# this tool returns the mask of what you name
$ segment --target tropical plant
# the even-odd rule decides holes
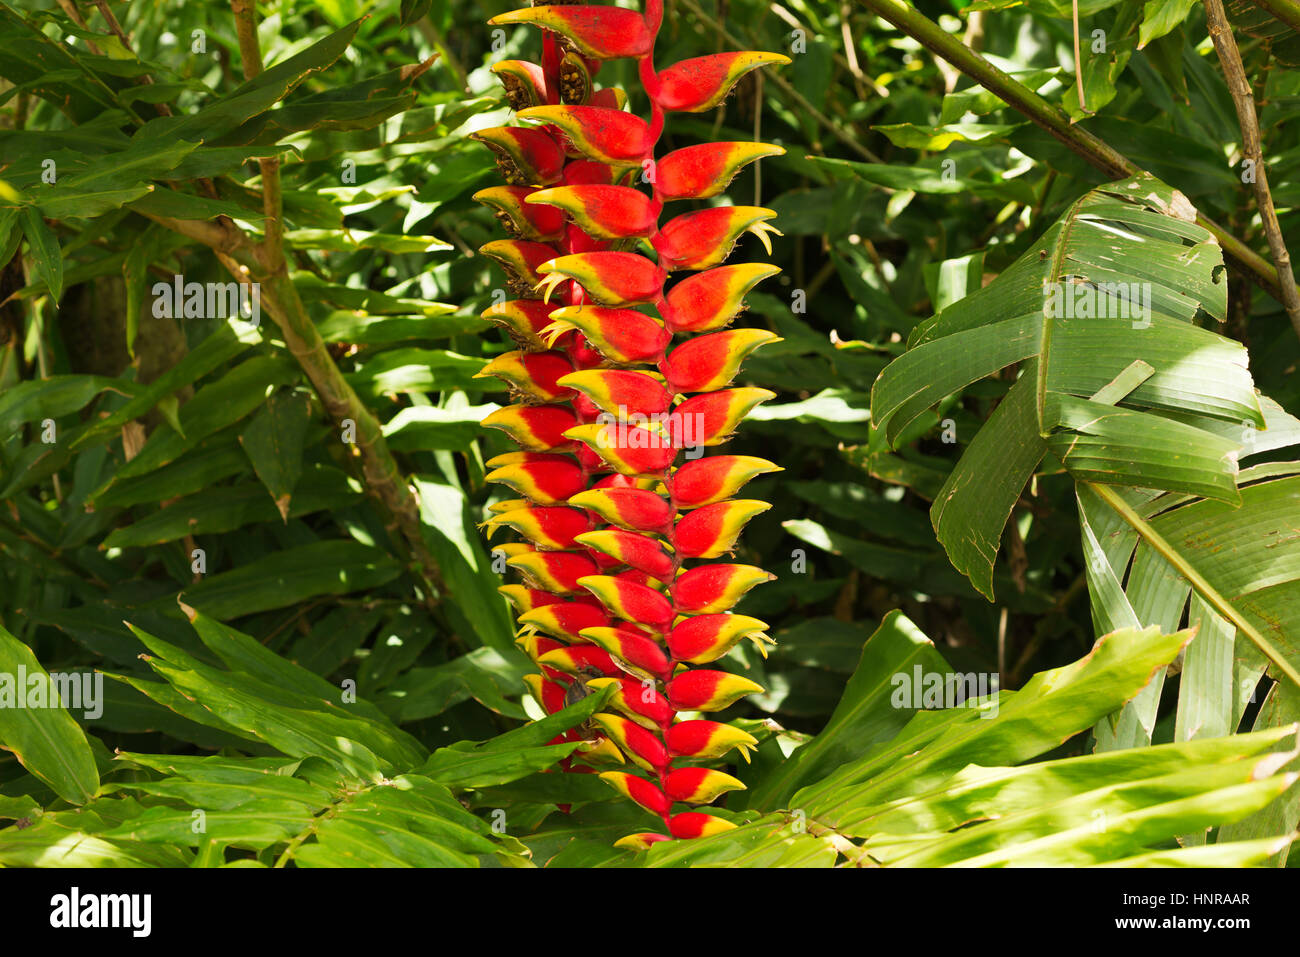
[[[763,265],[721,266],[741,236],[752,232],[768,244],[770,209],[718,205],[661,221],[665,203],[717,197],[743,165],[783,150],[758,143],[710,143],[654,156],[668,112],[702,113],[716,106],[745,73],[787,57],[754,53],[713,54],[655,70],[654,51],[663,16],[662,2],[648,0],[644,14],[608,6],[538,6],[497,16],[493,24],[526,23],[543,27],[542,65],[509,60],[495,65],[519,118],[536,126],[483,129],[473,135],[493,148],[509,186],[480,191],[476,198],[495,207],[516,239],[488,243],[481,251],[502,262],[520,299],[493,304],[483,318],[502,322],[522,348],[490,361],[481,374],[503,378],[525,403],[501,408],[483,421],[508,433],[524,451],[493,458],[489,476],[525,497],[496,504],[488,526],[508,525],[525,539],[505,560],[524,574],[525,586],[505,586],[528,632],[521,643],[541,669],[529,689],[548,714],[595,688],[613,687],[612,712],[598,712],[577,757],[588,766],[631,761],[651,777],[608,769],[600,777],[660,819],[668,833],[641,832],[623,840],[642,847],[671,837],[699,837],[731,826],[730,821],[693,810],[670,814],[674,803],[703,804],[746,785],[728,773],[678,762],[715,759],[758,743],[744,730],[706,719],[677,720],[680,712],[719,712],[762,686],[724,671],[688,668],[718,660],[745,637],[763,647],[765,622],[728,612],[751,588],[773,576],[754,566],[714,563],[686,569],[687,560],[719,558],[733,551],[744,523],[770,506],[732,497],[749,479],[778,468],[762,458],[699,454],[728,440],[746,414],[773,392],[751,388],[727,389],[748,353],[778,338],[766,330],[715,331],[732,323],[751,287],[775,270]],[[591,78],[604,60],[633,57],[652,109],[649,123],[619,109],[626,96],[616,88],[594,90]],[[671,271],[698,271],[667,290]],[[638,176],[651,185],[649,195],[626,183]],[[631,251],[641,240],[655,258]],[[560,309],[548,304],[558,290],[564,295]],[[651,304],[656,316],[628,308]],[[672,348],[673,337],[699,334]]]

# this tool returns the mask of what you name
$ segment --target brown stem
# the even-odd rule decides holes
[[[1263,227],[1277,272],[1283,304],[1296,334],[1300,337],[1300,293],[1297,289],[1288,252],[1268,185],[1254,100],[1232,29],[1221,0],[1204,0],[1209,33],[1217,53],[1234,104],[1242,134],[1242,156],[1252,164],[1252,184]]]
[[[283,209],[278,156],[258,159],[261,174],[263,197],[263,210],[266,220],[263,248],[269,256],[268,264],[271,270],[284,269],[283,240]],[[231,0],[231,8],[236,20],[236,30],[245,80],[251,80],[262,72],[263,67],[256,21],[255,0]]]
[[[349,419],[355,428],[355,448],[367,489],[387,513],[389,530],[405,545],[427,587],[426,601],[431,608],[446,590],[439,567],[423,538],[418,505],[407,482],[387,446],[380,425],[353,390],[329,354],[289,276],[284,257],[282,202],[278,162],[262,161],[264,208],[268,222],[262,242],[256,242],[225,217],[214,221],[184,220],[146,214],[151,220],[212,249],[226,269],[239,281],[261,283],[263,299],[287,346],[311,382],[329,415],[341,429]],[[232,0],[246,78],[255,76],[262,70],[252,0]]]
[[[58,0],[58,4],[67,16],[81,29],[89,31],[89,28],[74,0]],[[96,56],[103,56],[102,50],[92,41],[86,38],[87,49]]]

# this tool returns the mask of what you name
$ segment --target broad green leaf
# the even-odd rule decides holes
[[[901,730],[916,710],[910,704],[898,708],[892,699],[897,675],[911,679],[914,669],[947,673],[950,669],[932,643],[901,611],[890,612],[863,646],[859,662],[827,724],[811,743],[804,745],[751,790],[748,806],[763,808],[782,806],[802,784],[818,779],[868,752],[873,745],[892,737]]]
[[[318,595],[340,595],[377,587],[395,579],[401,574],[401,566],[385,550],[351,541],[328,540],[290,548],[220,573],[209,568],[209,575],[183,592],[184,600],[213,618],[224,619],[289,606]]]
[[[240,434],[240,442],[256,473],[270,495],[283,521],[287,522],[291,510],[292,494],[302,472],[302,460],[304,441],[310,418],[310,403],[305,394],[297,392],[273,394]]]
[[[92,702],[81,700],[81,673],[61,673],[56,684],[42,667],[30,649],[0,626],[0,747],[13,753],[24,767],[70,803],[84,805],[94,797],[100,786],[98,770],[84,731],[61,704],[64,700],[89,710]],[[71,684],[77,682],[75,693]]]
[[[48,290],[53,301],[57,304],[62,295],[64,280],[64,265],[58,237],[46,222],[41,212],[33,206],[23,206],[20,212],[20,218],[38,274]]]

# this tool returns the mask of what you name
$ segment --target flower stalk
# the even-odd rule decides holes
[[[482,247],[506,269],[514,299],[490,307],[483,316],[505,327],[519,348],[490,362],[481,374],[503,378],[516,401],[483,421],[508,433],[520,449],[492,459],[489,477],[521,497],[493,505],[487,528],[511,528],[522,540],[499,546],[524,583],[502,586],[518,612],[521,645],[540,667],[528,686],[544,711],[552,714],[595,689],[611,687],[608,712],[557,740],[580,741],[565,770],[600,773],[603,780],[659,819],[663,830],[632,834],[618,843],[643,848],[661,840],[701,837],[733,826],[726,818],[694,810],[743,785],[735,776],[704,766],[737,751],[746,759],[757,741],[743,730],[693,714],[719,711],[762,687],[727,671],[705,668],[746,638],[764,649],[766,624],[730,610],[752,588],[775,577],[757,566],[707,560],[729,557],[745,524],[770,506],[733,496],[753,477],[780,469],[762,458],[702,453],[726,442],[752,408],[774,395],[766,390],[730,386],[747,355],[779,338],[763,329],[728,329],[754,285],[779,271],[768,264],[723,265],[741,237],[750,232],[770,251],[773,211],[753,206],[709,205],[665,217],[672,202],[717,198],[741,167],[784,150],[761,143],[708,143],[655,156],[669,113],[713,110],[745,73],[788,58],[767,52],[720,53],[655,69],[654,46],[663,16],[662,0],[647,0],[644,13],[611,6],[543,5],[499,15],[491,24],[531,24],[543,30],[542,62],[506,61],[494,66],[522,126],[494,128],[474,135],[494,151],[507,185],[481,191],[475,198],[493,207],[513,237]],[[632,57],[650,107],[649,121],[624,110],[624,91],[593,84],[603,61]]]

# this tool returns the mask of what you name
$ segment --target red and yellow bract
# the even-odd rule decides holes
[[[736,752],[747,761],[756,739],[732,725],[680,714],[720,711],[762,687],[727,671],[690,667],[715,662],[745,638],[764,650],[766,624],[730,611],[749,589],[774,577],[754,565],[697,562],[730,555],[745,524],[769,505],[732,497],[748,480],[779,468],[761,457],[693,454],[727,441],[746,415],[772,392],[730,386],[750,352],[779,338],[756,328],[723,331],[743,308],[744,295],[778,269],[764,263],[722,265],[740,238],[751,232],[767,247],[774,212],[760,207],[721,205],[665,213],[666,203],[720,196],[740,168],[784,150],[762,143],[727,142],[696,145],[655,157],[667,113],[712,110],[746,73],[788,58],[761,52],[722,53],[655,69],[654,48],[662,19],[662,0],[647,0],[644,14],[614,6],[542,5],[501,14],[491,24],[530,24],[542,29],[542,64],[505,60],[494,67],[522,125],[483,130],[474,136],[494,151],[506,184],[477,193],[512,235],[482,248],[505,268],[514,298],[482,314],[507,330],[519,349],[497,357],[481,373],[507,382],[514,403],[490,415],[483,424],[504,430],[523,450],[491,459],[489,478],[523,497],[494,505],[488,529],[510,528],[524,539],[501,548],[525,583],[502,586],[519,613],[520,645],[539,665],[527,686],[544,711],[554,713],[593,690],[611,688],[605,711],[556,740],[581,742],[564,770],[601,771],[604,781],[662,821],[663,831],[633,834],[618,843],[643,848],[659,841],[706,836],[733,826],[725,818],[679,807],[706,804],[744,784],[727,773],[698,765]],[[623,91],[593,88],[602,60],[633,58],[652,110],[648,120],[625,111]]]

